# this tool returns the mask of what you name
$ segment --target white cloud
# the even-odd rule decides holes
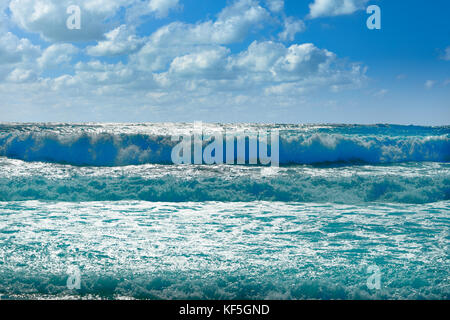
[[[16,36],[10,32],[0,35],[0,64],[12,64],[20,62],[23,62],[39,55],[40,51],[39,47],[32,44],[29,40],[24,38],[20,39]]]
[[[38,64],[41,69],[50,69],[61,68],[68,64],[72,61],[73,56],[78,53],[79,50],[71,44],[54,44],[47,48],[43,53],[41,57],[37,59]]]
[[[442,59],[448,61],[450,61],[450,46],[448,46],[445,50],[444,54],[442,55]]]
[[[27,39],[20,39],[11,32],[0,34],[0,84],[3,80],[17,82],[22,82],[31,79],[35,74],[34,70],[35,66],[35,60],[41,53],[40,47],[34,45]],[[30,69],[30,73],[26,71]]]
[[[265,74],[265,79],[271,81],[295,81],[304,80],[313,74],[318,74],[326,71],[331,62],[335,59],[335,55],[329,51],[320,49],[310,43],[302,44],[295,44],[287,48],[282,44],[268,41],[270,42],[253,42],[247,51],[240,54],[236,59],[234,64],[247,72],[241,72],[248,76],[253,71],[259,79],[262,74]]]
[[[309,5],[310,10],[309,17],[314,18],[328,16],[333,16],[351,14],[358,10],[362,9],[364,5],[369,1],[367,0],[314,0],[314,2]]]
[[[2,14],[3,8],[9,6],[12,15],[12,19],[18,26],[27,31],[39,33],[44,39],[52,41],[81,41],[102,40],[104,34],[112,27],[117,26],[120,9],[126,9],[129,24],[134,25],[139,23],[139,17],[148,14],[153,13],[158,17],[165,17],[171,9],[179,7],[179,0],[66,0],[1,0],[4,2],[0,6],[0,14]],[[71,5],[76,5],[80,6],[81,12],[81,29],[77,30],[69,30],[66,26],[66,22],[69,15],[66,10]]]
[[[327,50],[317,48],[312,44],[295,44],[287,48],[283,44],[270,41],[260,42],[254,41],[247,50],[233,56],[228,49],[222,47],[208,48],[189,54],[177,57],[172,62],[168,71],[154,74],[155,81],[161,85],[161,89],[175,91],[181,94],[185,91],[197,90],[196,95],[201,92],[215,95],[220,92],[240,92],[245,95],[257,94],[257,92],[268,92],[275,94],[280,91],[273,88],[286,87],[295,88],[291,93],[299,93],[321,87],[335,88],[358,87],[364,79],[365,70],[361,70],[357,65],[350,65],[340,64],[335,55]]]
[[[428,80],[425,82],[425,86],[428,90],[429,89],[433,88],[436,83],[436,81],[432,80]]]
[[[283,41],[293,41],[295,38],[296,34],[305,30],[305,25],[303,21],[292,17],[289,17],[285,19],[284,24],[284,30],[277,36]]]
[[[331,71],[330,67],[337,57],[334,54],[326,50],[318,48],[311,43],[299,44],[294,44],[287,48],[283,44],[270,41],[262,42],[254,41],[247,50],[234,57],[230,62],[234,68],[239,70],[238,74],[253,82],[257,81],[274,82],[283,82],[304,81],[311,77],[321,76],[326,74]]]
[[[271,11],[276,13],[281,12],[283,11],[284,7],[284,0],[266,0],[268,6]]]
[[[40,80],[41,85],[54,92],[76,91],[79,98],[84,97],[90,102],[93,96],[109,94],[116,96],[129,97],[129,102],[136,101],[136,96],[143,96],[141,92],[147,92],[146,98],[156,104],[160,104],[162,99],[168,103],[177,99],[201,102],[208,97],[223,95],[240,96],[239,102],[263,92],[267,95],[298,95],[310,90],[321,88],[337,89],[348,87],[357,87],[364,81],[365,71],[357,65],[343,63],[332,53],[324,49],[320,49],[309,43],[292,45],[287,47],[280,43],[269,41],[259,42],[255,41],[243,52],[233,55],[230,50],[222,46],[208,47],[201,47],[192,52],[175,57],[166,69],[158,72],[145,70],[133,62],[127,63],[108,64],[100,61],[80,62],[75,65],[74,75],[63,75],[56,78],[45,78]],[[47,68],[70,61],[71,57],[77,52],[76,48],[63,44],[56,44],[46,49],[38,61],[42,68]],[[26,78],[25,70],[18,70],[13,76],[17,80]]]
[[[295,44],[289,47],[284,57],[283,57],[276,63],[275,67],[279,74],[291,74],[304,76],[314,72],[319,72],[321,67],[326,65],[330,60],[335,58],[334,54],[326,50],[319,49],[310,43],[302,44],[301,45]]]
[[[16,68],[9,74],[6,80],[10,82],[18,83],[22,83],[37,79],[37,74],[32,70],[28,69]]]
[[[244,69],[248,72],[261,73],[268,73],[272,74],[271,68],[273,67],[280,57],[284,56],[286,52],[286,48],[283,44],[270,41],[264,42],[259,42],[255,41],[249,46],[248,50],[241,53],[234,59],[233,63],[237,68]]]
[[[12,15],[12,19],[18,26],[27,31],[39,33],[44,38],[48,40],[59,41],[85,41],[102,39],[103,35],[111,24],[107,19],[112,19],[117,13],[120,8],[133,5],[137,0],[81,0],[74,3],[81,7],[81,30],[69,30],[66,26],[66,22],[69,15],[66,11],[69,6],[74,4],[73,0],[11,0],[9,7]]]
[[[135,0],[133,4],[127,8],[126,15],[126,20],[128,25],[135,25],[140,24],[141,20],[144,16],[152,15],[153,17],[160,18],[164,18],[169,15],[170,11],[182,8],[182,5],[180,5],[179,0]]]
[[[365,70],[362,66],[341,60],[333,53],[309,43],[286,44],[276,41],[253,41],[245,50],[234,52],[227,45],[248,39],[251,33],[264,27],[265,23],[283,23],[284,30],[277,37],[283,41],[293,41],[297,33],[303,31],[304,25],[301,20],[286,17],[282,10],[283,1],[266,2],[269,11],[253,0],[237,0],[222,10],[215,19],[191,23],[174,22],[160,28],[150,35],[140,38],[136,36],[137,24],[121,24],[99,35],[100,29],[84,34],[83,39],[94,39],[94,35],[100,40],[83,51],[68,43],[53,43],[41,53],[41,49],[25,39],[19,39],[11,33],[0,34],[0,98],[9,102],[5,109],[21,103],[31,118],[35,109],[44,114],[64,117],[71,120],[79,119],[80,114],[86,113],[91,120],[121,120],[124,115],[137,114],[146,110],[152,115],[164,114],[181,115],[184,110],[193,117],[215,109],[222,109],[224,102],[234,110],[241,110],[245,108],[267,106],[294,108],[307,99],[307,93],[320,91],[320,95],[360,87],[365,81]],[[65,27],[63,31],[52,30],[59,22],[51,21],[50,16],[66,4],[65,0],[58,2],[51,0],[11,0],[17,4],[40,4],[36,6],[15,8],[15,21],[27,31],[39,32],[47,39],[62,40],[70,38]],[[87,0],[82,2],[83,8],[102,22],[104,17],[114,17],[118,9],[125,7],[131,10],[138,8],[137,0]],[[159,2],[160,13],[154,14],[163,15],[180,2]],[[122,55],[126,58],[112,64],[119,59],[107,59],[103,57]],[[12,98],[25,89],[27,93],[26,97]],[[86,59],[85,53],[98,57],[94,61]],[[149,5],[151,1],[139,1],[139,5]],[[123,115],[116,119],[109,118],[114,114]],[[65,13],[61,21],[65,23]],[[51,70],[59,72],[45,72]]]
[[[194,77],[199,75],[203,78],[222,78],[226,72],[227,64],[227,59],[230,51],[223,47],[217,47],[215,48],[209,49],[199,52],[178,57],[173,60],[170,66],[169,72],[178,76]]]
[[[70,78],[74,83],[93,86],[96,87],[106,85],[110,86],[119,84],[122,85],[129,84],[134,81],[136,81],[136,71],[120,62],[116,64],[109,64],[101,62],[97,60],[98,61],[91,61],[87,63],[78,63],[75,67],[76,72],[74,77]]]
[[[143,44],[144,39],[139,38],[125,25],[121,25],[115,29],[105,34],[106,41],[99,41],[97,45],[88,47],[87,50],[88,54],[95,56],[112,56],[128,54],[135,52],[141,48]]]
[[[119,8],[133,5],[137,0],[77,0],[75,3],[73,0],[69,0],[69,5],[74,4],[80,4],[81,7],[91,12],[104,14],[107,16],[114,14]],[[61,2],[65,0],[60,0],[56,2]],[[50,1],[55,2],[54,0]]]
[[[178,5],[178,0],[150,0],[149,5],[150,11],[153,12],[157,13],[158,16],[163,17],[167,16],[170,9],[176,8]]]
[[[243,41],[249,33],[261,26],[262,23],[270,18],[270,13],[256,2],[251,0],[239,0],[221,11],[215,21],[208,21],[195,24],[189,24],[178,22],[174,22],[162,27],[152,34],[143,48],[135,55],[130,58],[143,69],[154,71],[162,70],[166,69],[175,58],[179,56],[198,52],[208,48]]]
[[[165,45],[172,44],[227,44],[244,40],[248,33],[270,17],[270,14],[256,2],[251,0],[239,0],[229,7],[227,7],[220,12],[216,21],[208,21],[196,24],[188,24],[177,22],[173,23],[161,28],[153,34],[152,39],[156,43]]]

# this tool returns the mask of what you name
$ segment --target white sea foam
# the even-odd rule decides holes
[[[449,299],[448,232],[450,201],[424,205],[390,205],[382,204],[362,205],[304,204],[273,202],[249,202],[233,203],[215,202],[157,203],[129,201],[116,202],[54,203],[32,201],[0,203],[0,262],[0,293],[6,298],[76,298],[225,299],[420,299]],[[381,290],[372,290],[366,287],[368,265],[376,265],[381,271]],[[67,290],[66,283],[68,266],[76,266],[80,269],[81,290]]]

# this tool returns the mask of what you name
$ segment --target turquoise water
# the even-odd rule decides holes
[[[162,299],[450,299],[449,231],[450,219],[450,127],[378,126],[300,126],[234,125],[235,130],[280,129],[280,168],[244,165],[172,165],[167,162],[172,145],[170,134],[189,132],[189,124],[131,125],[2,124],[0,128],[0,294],[3,299],[31,298]],[[68,288],[67,281],[74,267],[78,269],[81,281],[80,288]],[[375,288],[367,284],[374,266],[379,272],[380,286]],[[211,130],[224,127],[209,124]]]

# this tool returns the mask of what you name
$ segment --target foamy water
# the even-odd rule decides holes
[[[0,296],[6,298],[231,299],[450,299],[449,229],[450,223],[450,127],[376,126],[307,126],[233,125],[232,130],[280,130],[280,168],[243,165],[170,165],[171,135],[190,132],[189,124],[130,125],[96,124],[84,125],[2,124],[0,128]],[[67,285],[69,267],[79,268],[81,278],[81,289],[70,290]],[[381,288],[368,288],[369,266],[380,268]],[[206,125],[209,130],[222,130],[225,125]]]

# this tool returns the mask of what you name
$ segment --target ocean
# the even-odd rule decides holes
[[[386,125],[279,125],[257,124],[203,124],[206,131],[254,132],[275,130],[279,132],[279,166],[215,164],[211,165],[173,164],[170,157],[175,143],[171,136],[192,134],[192,123],[133,124],[82,124],[2,123],[0,127],[0,299],[450,299],[449,229],[450,225],[450,126],[436,127]]]

